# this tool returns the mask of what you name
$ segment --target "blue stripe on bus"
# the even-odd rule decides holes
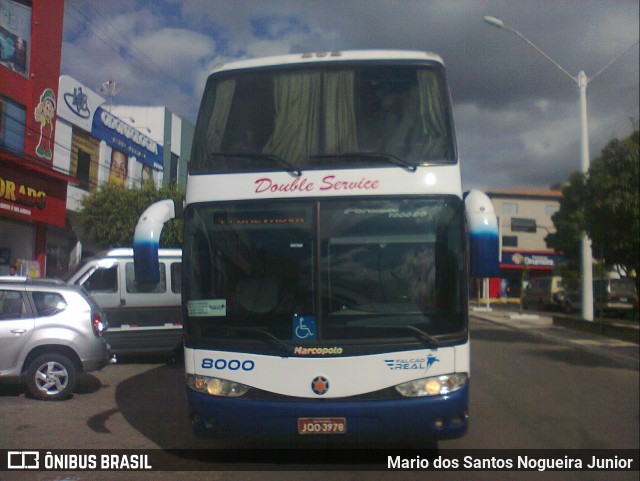
[[[241,399],[212,396],[187,389],[194,429],[215,439],[226,440],[261,440],[276,439],[293,441],[310,435],[299,435],[297,431],[297,418],[345,417],[347,426],[346,434],[335,435],[336,439],[369,441],[373,442],[393,439],[402,441],[459,438],[467,432],[468,383],[464,388],[446,396],[424,397],[377,401],[324,402],[300,401],[287,402]],[[445,419],[444,427],[437,429],[435,424],[438,418]],[[198,420],[193,420],[193,413],[198,413]]]

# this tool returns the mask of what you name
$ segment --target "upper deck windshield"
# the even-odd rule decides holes
[[[464,227],[461,200],[454,197],[444,196],[435,198],[339,199],[258,202],[202,204],[189,205],[185,213],[184,270],[187,274],[183,293],[188,313],[185,328],[192,344],[202,337],[223,347],[269,352],[296,343],[305,345],[303,341],[360,344],[375,348],[382,343],[408,343],[434,347],[448,336],[465,335],[466,303]]]
[[[198,120],[190,169],[190,174],[287,170],[296,171],[325,168],[375,166],[397,164],[411,168],[426,163],[455,163],[456,157],[449,98],[442,66],[437,63],[336,63],[308,66],[303,65],[235,71],[212,75],[207,84]]]

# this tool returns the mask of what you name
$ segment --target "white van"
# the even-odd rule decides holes
[[[181,299],[182,253],[181,249],[159,249],[160,282],[156,284],[148,284],[140,285],[135,282],[133,252],[133,248],[117,248],[102,253],[84,263],[67,278],[67,283],[81,285],[106,313],[110,324],[105,335],[113,353],[129,353],[175,351],[182,347],[182,320]]]

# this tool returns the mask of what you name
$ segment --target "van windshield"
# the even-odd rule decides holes
[[[66,283],[69,283],[70,280],[75,277],[78,272],[85,267],[85,263],[82,262],[77,265],[71,269],[64,275],[60,278]]]

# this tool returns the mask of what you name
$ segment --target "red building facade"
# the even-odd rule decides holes
[[[0,56],[0,274],[8,273],[10,264],[17,264],[21,273],[39,276],[46,275],[46,259],[47,231],[50,226],[61,227],[65,225],[67,183],[76,181],[64,172],[58,172],[53,167],[53,157],[61,57],[64,5],[64,0],[0,0],[0,41],[2,45]]]

